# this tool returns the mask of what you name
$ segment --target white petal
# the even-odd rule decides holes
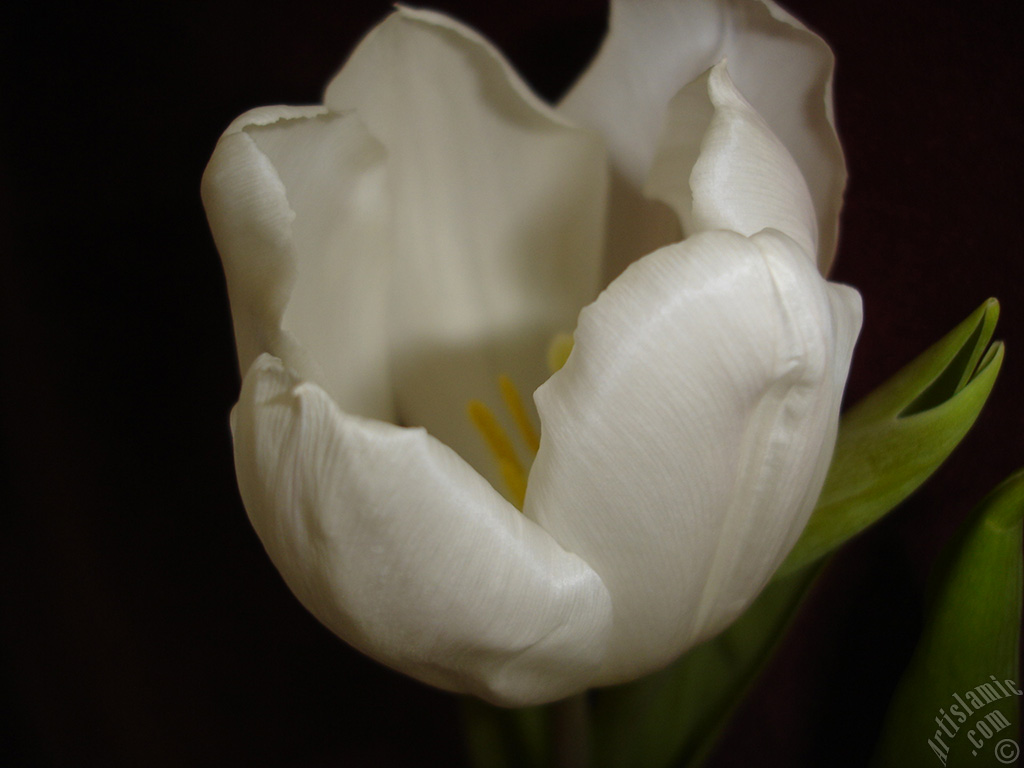
[[[544,352],[553,333],[573,328],[578,310],[595,297],[599,284],[607,169],[601,138],[570,126],[532,95],[493,47],[474,32],[439,14],[402,8],[367,35],[329,87],[324,100],[334,110],[354,108],[388,149],[389,179],[394,205],[396,267],[391,328],[394,371],[401,416],[406,423],[421,425],[488,474],[493,464],[465,414],[470,398],[499,403],[496,380],[501,373],[511,374],[520,388],[530,392],[545,379]]]
[[[564,100],[559,110],[569,117],[600,130],[608,140],[615,170],[634,191],[642,188],[653,157],[668,105],[678,90],[725,57],[738,88],[786,146],[806,179],[817,213],[819,235],[818,264],[826,272],[835,250],[839,212],[846,175],[842,153],[833,124],[831,92],[833,57],[826,43],[769,0],[613,0],[609,34],[593,64]],[[634,222],[635,232],[647,224],[638,220]],[[617,220],[614,206],[609,218]]]
[[[271,352],[325,387],[336,401],[351,412],[382,418],[393,418],[393,402],[388,373],[385,301],[389,265],[383,151],[354,116],[330,115],[324,107],[271,107],[252,111],[235,120],[218,143],[203,178],[202,194],[210,225],[225,268],[242,371],[246,370],[261,352]]]
[[[750,236],[766,228],[777,229],[793,239],[811,259],[817,251],[817,225],[814,208],[804,178],[787,150],[764,121],[734,87],[723,61],[681,90],[670,103],[660,144],[644,192],[671,205],[689,234],[719,228]]]
[[[859,297],[851,289],[826,283],[796,244],[780,233],[765,231],[749,239],[731,232],[705,232],[636,262],[580,315],[575,346],[565,366],[534,394],[542,420],[541,447],[530,476],[525,510],[570,551],[577,553],[595,569],[611,592],[615,614],[612,647],[600,679],[603,684],[626,680],[664,665],[686,648],[723,628],[751,602],[798,536],[816,500],[831,457],[842,390],[860,320]]]
[[[266,550],[294,593],[313,614],[347,642],[386,664],[438,687],[475,694],[505,705],[525,705],[573,694],[589,685],[603,655],[610,626],[610,601],[601,580],[582,560],[560,548],[548,534],[513,508],[460,458],[421,429],[407,429],[342,413],[320,387],[296,379],[276,358],[260,356],[244,379],[240,401],[233,414],[236,467],[243,501]]]

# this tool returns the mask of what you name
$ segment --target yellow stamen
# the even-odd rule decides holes
[[[504,404],[511,415],[526,445],[535,455],[538,450],[540,439],[530,420],[523,402],[517,389],[512,381],[508,376],[503,374],[499,377],[498,381]]]
[[[547,353],[547,363],[551,373],[555,373],[563,367],[569,356],[574,346],[574,339],[572,334],[566,333],[558,333],[552,339],[549,345]]]
[[[505,431],[498,422],[491,410],[481,401],[474,400],[468,404],[467,409],[470,420],[482,435],[490,450],[497,460],[502,477],[509,491],[509,500],[521,510],[525,499],[527,475],[515,452],[514,448]]]

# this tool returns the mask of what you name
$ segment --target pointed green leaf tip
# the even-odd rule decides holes
[[[874,761],[876,768],[935,765],[951,768],[1018,764],[1021,685],[1019,661],[1022,595],[1022,536],[1024,512],[1024,470],[1017,472],[991,493],[959,531],[944,553],[934,573],[925,626],[917,648],[891,702]]]
[[[776,575],[785,575],[818,559],[887,513],[926,480],[941,464],[970,429],[991,392],[1005,353],[1001,341],[989,345],[999,315],[999,303],[990,298],[960,325],[844,415],[841,421],[834,457],[818,504],[797,544]]]

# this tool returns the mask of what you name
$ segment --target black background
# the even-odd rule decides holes
[[[385,2],[229,2],[212,4],[21,4],[3,20],[3,118],[0,122],[0,247],[2,251],[4,511],[2,534],[5,764],[33,766],[408,766],[461,763],[457,701],[369,662],[330,635],[290,597],[249,526],[235,488],[226,418],[239,384],[223,278],[198,197],[199,178],[220,131],[250,106],[313,102],[353,44],[389,8]],[[847,394],[856,401],[991,295],[1002,299],[1007,358],[996,392],[971,435],[923,490],[837,558],[778,657],[734,722],[711,765],[860,766],[871,749],[892,688],[915,642],[927,570],[961,518],[982,495],[1024,461],[1021,392],[1024,387],[1024,308],[1020,27],[1010,21],[1010,1],[791,2],[787,6],[823,35],[837,52],[836,111],[851,173],[835,277],[863,293],[866,319]],[[588,59],[602,35],[605,7],[595,0],[445,1],[434,5],[470,22],[495,41],[543,96],[557,97]]]

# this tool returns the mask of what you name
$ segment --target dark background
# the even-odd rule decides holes
[[[22,3],[3,21],[0,144],[0,236],[3,339],[3,613],[4,763],[29,766],[418,766],[429,760],[460,765],[457,699],[416,684],[361,657],[324,630],[286,591],[246,520],[234,483],[227,418],[239,386],[224,281],[198,197],[199,177],[219,134],[233,117],[254,105],[313,102],[355,41],[389,8],[385,2],[232,2],[141,4],[131,9],[99,4]],[[850,400],[857,400],[992,295],[1002,299],[1007,359],[993,397],[972,434],[923,490],[837,558],[777,659],[730,729],[713,766],[863,765],[919,626],[923,584],[938,551],[971,505],[1024,461],[1021,392],[1024,387],[1024,308],[1020,27],[1010,21],[1011,2],[790,0],[787,6],[830,41],[837,54],[837,115],[851,173],[835,279],[857,286],[864,298],[866,320],[849,385]],[[434,4],[475,25],[495,41],[545,97],[558,96],[588,59],[601,37],[606,9],[596,0],[446,1]]]

